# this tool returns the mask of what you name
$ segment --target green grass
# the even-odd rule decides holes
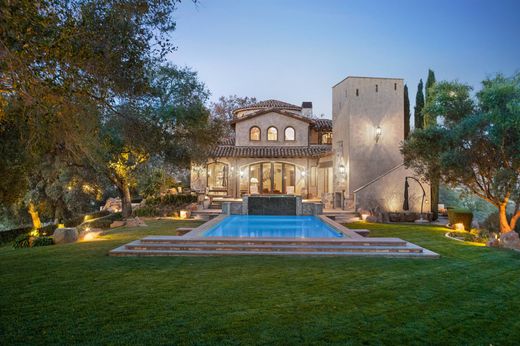
[[[254,257],[117,258],[106,256],[110,249],[148,234],[175,234],[175,228],[197,224],[184,221],[149,221],[149,228],[114,230],[101,241],[16,250],[8,246],[0,247],[0,344],[274,344],[304,344],[327,343],[356,344],[459,344],[498,345],[513,344],[520,341],[520,253],[470,245],[444,238],[445,229],[425,226],[360,224],[350,226],[371,229],[372,236],[400,237],[439,253],[443,257],[437,260],[365,258]]]

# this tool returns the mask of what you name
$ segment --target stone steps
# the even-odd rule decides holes
[[[198,251],[206,250],[225,251],[253,251],[257,252],[264,251],[292,251],[301,252],[305,251],[320,252],[336,252],[340,251],[361,252],[421,252],[422,248],[415,246],[398,247],[386,246],[360,246],[338,245],[316,245],[308,246],[307,244],[303,245],[262,245],[240,244],[198,244],[194,243],[174,244],[153,244],[137,241],[126,245],[126,248],[132,250],[164,250],[183,251],[187,250]]]
[[[324,215],[330,218],[338,223],[349,223],[359,221],[361,220],[360,214],[356,212],[351,210],[329,210],[324,212]]]
[[[199,237],[165,236],[149,236],[139,240],[143,243],[150,243],[155,244],[159,243],[174,244],[186,243],[207,244],[237,244],[260,245],[298,245],[302,244],[313,245],[332,245],[355,246],[407,246],[407,242],[398,238],[313,238],[250,238],[244,237],[240,238],[226,237]]]
[[[109,252],[111,256],[210,256],[233,255],[266,255],[349,256],[372,256],[426,258],[438,258],[438,254],[397,238],[358,238],[354,239],[326,238],[295,239],[289,238],[226,238],[208,237],[192,238],[173,236],[150,236],[121,246]]]

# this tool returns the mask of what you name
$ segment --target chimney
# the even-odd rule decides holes
[[[312,102],[302,102],[302,115],[306,117],[312,117],[313,113],[312,108]]]

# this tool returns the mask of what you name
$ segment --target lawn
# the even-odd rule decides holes
[[[106,252],[122,244],[149,234],[175,234],[175,228],[198,224],[190,221],[149,221],[149,228],[120,229],[105,236],[103,240],[39,248],[15,250],[8,246],[0,247],[0,326],[1,344],[264,344],[301,344],[330,343],[353,344],[459,344],[498,345],[513,344],[520,341],[520,253],[471,245],[444,238],[444,228],[426,226],[361,224],[350,226],[371,229],[372,236],[400,237],[439,253],[442,257],[437,260],[415,259],[280,257],[214,257],[126,258],[108,257]]]

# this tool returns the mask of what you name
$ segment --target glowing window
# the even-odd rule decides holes
[[[288,141],[294,141],[295,139],[295,131],[293,127],[287,127],[285,130],[285,140]]]
[[[267,131],[267,137],[268,141],[277,141],[277,129],[274,127],[269,127]]]
[[[250,140],[253,141],[260,141],[261,133],[260,129],[259,128],[255,126],[250,129]]]

